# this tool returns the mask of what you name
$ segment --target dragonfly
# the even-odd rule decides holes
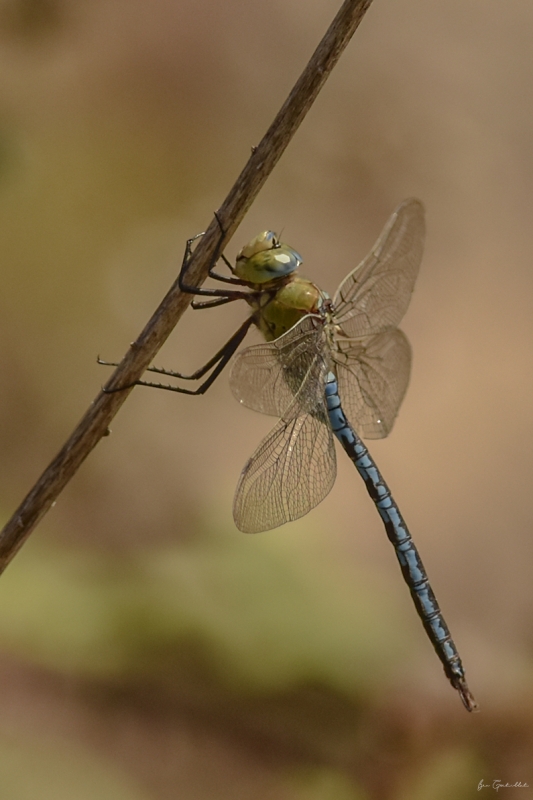
[[[397,328],[408,307],[421,262],[425,232],[424,207],[418,199],[407,199],[395,209],[369,254],[344,278],[333,298],[297,272],[303,259],[292,247],[281,242],[273,231],[263,231],[240,250],[234,267],[224,255],[219,256],[229,269],[229,276],[215,272],[216,258],[209,270],[210,277],[227,285],[223,288],[203,288],[187,284],[187,272],[194,242],[202,233],[188,240],[179,278],[180,289],[195,296],[191,307],[201,310],[244,299],[252,312],[227,343],[202,367],[190,375],[152,366],[147,370],[182,380],[203,381],[196,389],[146,381],[136,383],[192,395],[204,394],[231,359],[253,324],[259,329],[265,341],[240,351],[232,362],[230,387],[238,402],[249,408],[280,420],[262,441],[242,470],[232,507],[236,525],[241,531],[252,533],[268,530],[302,517],[323,500],[333,487],[336,475],[335,437],[356,467],[381,518],[421,621],[447,676],[468,711],[477,711],[477,704],[468,687],[462,662],[429,582],[423,563],[401,512],[362,438],[379,439],[389,435],[408,385],[412,352],[405,334]]]

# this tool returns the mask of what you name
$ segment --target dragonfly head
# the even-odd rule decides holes
[[[239,278],[253,284],[262,284],[290,274],[296,271],[302,262],[301,256],[287,245],[279,242],[275,233],[271,231],[264,231],[249,242],[238,254],[234,274]]]

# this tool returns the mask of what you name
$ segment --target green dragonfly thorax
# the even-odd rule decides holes
[[[248,243],[238,254],[234,274],[255,290],[249,297],[248,301],[254,312],[254,322],[267,341],[273,341],[289,330],[303,317],[312,313],[320,313],[329,297],[313,283],[297,275],[297,271],[302,262],[302,258],[294,249],[278,240],[276,234],[271,231],[264,231]]]
[[[278,338],[289,330],[304,317],[310,314],[320,314],[324,312],[326,304],[329,300],[329,296],[310,281],[297,275],[293,275],[283,281],[279,287],[272,286],[257,294],[250,295],[249,303],[254,311],[254,322],[267,341],[272,341]]]

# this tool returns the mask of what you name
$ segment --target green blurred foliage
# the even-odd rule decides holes
[[[479,797],[478,788],[480,777],[485,773],[486,767],[481,758],[475,755],[474,751],[467,748],[455,748],[432,754],[416,775],[406,782],[408,786],[401,790],[398,796],[399,800],[424,800],[429,797],[433,800],[447,800],[452,797],[456,800],[470,800],[475,797]]]
[[[361,790],[354,787],[352,782],[348,780],[346,776],[333,770],[325,768],[315,768],[309,767],[298,772],[291,776],[290,783],[295,800],[366,800],[367,795]]]
[[[6,650],[62,673],[88,677],[132,679],[167,678],[179,693],[180,680],[192,682],[199,677],[216,683],[227,691],[248,694],[283,691],[299,685],[317,685],[354,699],[372,692],[387,673],[387,653],[401,654],[402,642],[393,608],[386,609],[377,587],[368,585],[363,575],[356,580],[325,552],[319,552],[315,537],[308,535],[304,553],[279,536],[247,538],[233,531],[216,530],[178,545],[138,550],[126,557],[31,542],[1,582],[0,644]]]
[[[72,800],[147,800],[149,795],[141,791],[128,777],[86,750],[64,741],[54,741],[2,735],[0,739],[0,781],[2,796],[8,800]]]

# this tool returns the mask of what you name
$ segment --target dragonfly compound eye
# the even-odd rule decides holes
[[[246,246],[238,255],[234,272],[236,276],[252,284],[262,284],[288,275],[295,272],[302,262],[301,256],[289,246],[279,243],[272,232],[265,232]]]
[[[246,259],[250,258],[258,253],[271,250],[279,247],[279,242],[276,235],[273,231],[263,231],[242,248],[237,257],[237,261],[242,258]]]

